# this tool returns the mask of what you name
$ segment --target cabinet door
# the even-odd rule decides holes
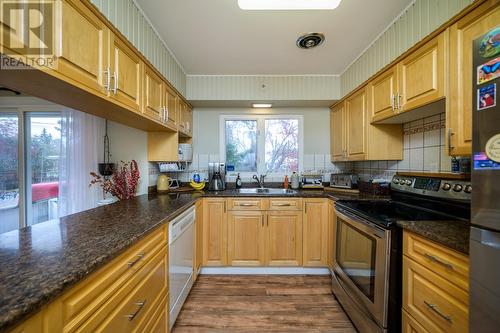
[[[336,222],[336,216],[334,206],[334,202],[329,199],[328,206],[328,236],[327,257],[328,267],[333,271],[333,266],[335,255],[335,243],[336,225],[335,220]]]
[[[404,310],[402,310],[402,333],[428,333],[428,331],[424,328],[412,317]]]
[[[227,230],[226,204],[224,199],[203,199],[203,266],[227,266]]]
[[[472,51],[473,41],[494,28],[500,23],[500,8],[497,1],[487,1],[472,12],[450,27],[450,88],[446,118],[447,122],[447,133],[448,137],[447,141],[448,151],[450,155],[470,155],[472,150],[471,146],[472,142],[472,114],[473,96],[472,92],[473,72]],[[497,8],[493,8],[496,4]]]
[[[447,32],[445,31],[398,63],[399,107],[399,112],[404,112],[424,105],[435,101],[444,97],[444,83],[445,77],[444,72],[444,68],[446,41]]]
[[[187,128],[186,121],[186,112],[187,106],[184,101],[183,101],[180,99],[178,99],[179,119],[179,125],[178,123],[179,130],[180,130],[184,133],[185,133]]]
[[[162,96],[163,92],[163,82],[161,78],[157,75],[147,66],[145,66],[144,75],[144,114],[150,118],[154,120],[162,122],[164,121],[163,104]]]
[[[164,102],[166,109],[166,113],[167,125],[168,125],[174,128],[177,128],[179,116],[178,113],[178,98],[176,94],[166,85],[165,86],[165,102]]]
[[[109,30],[104,23],[95,15],[80,1],[72,0],[61,1],[61,17],[56,29],[56,51],[57,59],[55,67],[56,71],[79,84],[96,93],[103,95],[107,94],[106,88],[104,87],[108,79],[104,72],[108,66],[109,40]]]
[[[190,137],[192,134],[192,130],[193,116],[193,112],[191,108],[187,105],[186,104],[185,117],[186,128],[186,132]]]
[[[110,68],[113,78],[110,82],[110,97],[122,104],[126,107],[136,112],[141,112],[141,87],[143,64],[138,54],[126,45],[118,36],[111,35],[110,50]]]
[[[345,159],[345,128],[344,124],[345,114],[345,103],[340,103],[331,109],[330,117],[331,127],[330,125],[331,153],[331,157],[332,161],[341,161]]]
[[[346,100],[346,125],[345,129],[346,133],[346,151],[348,160],[356,161],[357,160],[364,160],[366,153],[366,101],[366,89],[362,89],[357,92]]]
[[[228,216],[228,265],[233,266],[263,266],[265,261],[265,235],[264,214],[259,211],[229,211]]]
[[[306,199],[304,205],[303,230],[303,266],[327,267],[328,226],[328,204],[326,199]]]
[[[198,273],[201,268],[203,259],[203,202],[204,201],[200,200],[196,202],[195,207],[196,212],[195,231],[194,253],[195,253],[194,261],[193,274],[193,280],[197,280]]]
[[[302,211],[268,211],[266,222],[267,230],[267,242],[266,251],[267,255],[266,262],[268,266],[302,266],[303,255],[302,250]]]
[[[392,117],[395,113],[395,96],[397,89],[397,66],[394,66],[368,83],[367,90],[368,108],[372,123],[373,122],[378,121]]]

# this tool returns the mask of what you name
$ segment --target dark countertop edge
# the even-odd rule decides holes
[[[397,221],[397,227],[415,234],[425,239],[443,246],[467,256],[469,256],[469,239],[470,223],[465,221],[428,221],[424,228],[419,220],[420,226],[415,226],[415,221]],[[436,224],[436,227],[442,225],[450,226],[453,223],[461,224],[456,227],[456,231],[463,233],[467,237],[448,237],[445,241],[439,232],[433,232],[431,233],[428,227],[430,223]],[[459,231],[458,229],[464,229]]]

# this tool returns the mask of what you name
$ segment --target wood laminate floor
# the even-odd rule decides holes
[[[327,276],[317,276],[269,275],[265,276],[243,275],[201,275],[192,289],[179,315],[172,333],[195,332],[348,332],[356,332],[346,314],[331,293],[331,278]]]

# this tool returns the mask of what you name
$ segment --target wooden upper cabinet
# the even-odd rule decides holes
[[[108,77],[105,73],[108,67],[109,37],[110,32],[105,23],[90,10],[80,1],[75,0],[59,1],[61,8],[60,12],[61,18],[57,20],[55,40],[57,60],[55,66],[56,71],[64,76],[71,81],[98,95],[107,95],[107,90],[105,86],[108,81]]]
[[[186,112],[187,106],[185,102],[179,98],[178,103],[179,121],[178,126],[179,130],[184,133],[187,131],[186,119]]]
[[[162,122],[164,121],[164,107],[162,96],[164,87],[163,86],[163,81],[153,70],[146,66],[144,72],[144,98],[143,113],[150,118],[157,121]]]
[[[346,99],[345,105],[346,111],[345,131],[346,135],[346,151],[348,160],[364,160],[366,152],[366,124],[367,126],[366,117],[367,114],[366,109],[366,89],[362,89]]]
[[[267,232],[267,237],[266,254],[267,252],[266,264],[270,266],[302,266],[303,257],[302,259],[302,210],[296,211],[283,211],[269,211],[266,218]]]
[[[398,112],[404,112],[424,105],[445,97],[445,56],[447,45],[447,32],[445,31],[409,55],[398,63],[398,91],[399,95],[396,104],[398,107]]]
[[[166,118],[167,125],[172,127],[177,128],[179,116],[178,107],[178,97],[165,83],[164,104],[166,114],[165,118]]]
[[[110,70],[111,76],[109,93],[111,97],[128,108],[135,112],[141,112],[142,100],[142,88],[141,84],[143,75],[143,62],[135,51],[130,48],[117,36],[110,34]]]
[[[263,266],[265,262],[265,216],[260,211],[230,211],[227,218],[228,222],[228,265],[233,266]]]
[[[227,237],[228,233],[227,224],[226,203],[225,199],[203,199],[203,266],[226,266],[228,262],[227,257]]]
[[[330,117],[330,125],[331,157],[332,161],[341,161],[345,160],[346,156],[345,151],[345,103],[341,102],[335,106],[331,110]]]
[[[328,247],[328,204],[326,199],[304,199],[303,232],[303,266],[316,267],[327,267]]]
[[[392,117],[395,113],[395,102],[398,81],[397,78],[397,66],[394,66],[368,83],[367,90],[368,109],[371,117],[372,122]]]
[[[447,112],[446,116],[447,124],[447,144],[449,155],[470,155],[472,150],[471,146],[472,142],[472,114],[473,96],[472,89],[473,75],[472,48],[474,40],[496,27],[500,21],[500,8],[497,1],[490,0],[481,5],[475,10],[450,27],[449,32],[450,45],[449,60],[450,68],[449,72],[450,80],[450,88],[449,97],[447,100]]]

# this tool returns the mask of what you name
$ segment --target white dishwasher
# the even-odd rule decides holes
[[[193,206],[169,223],[169,294],[170,306],[169,325],[171,329],[186,299],[193,284],[192,276],[193,274],[193,257],[194,237],[195,209]]]

